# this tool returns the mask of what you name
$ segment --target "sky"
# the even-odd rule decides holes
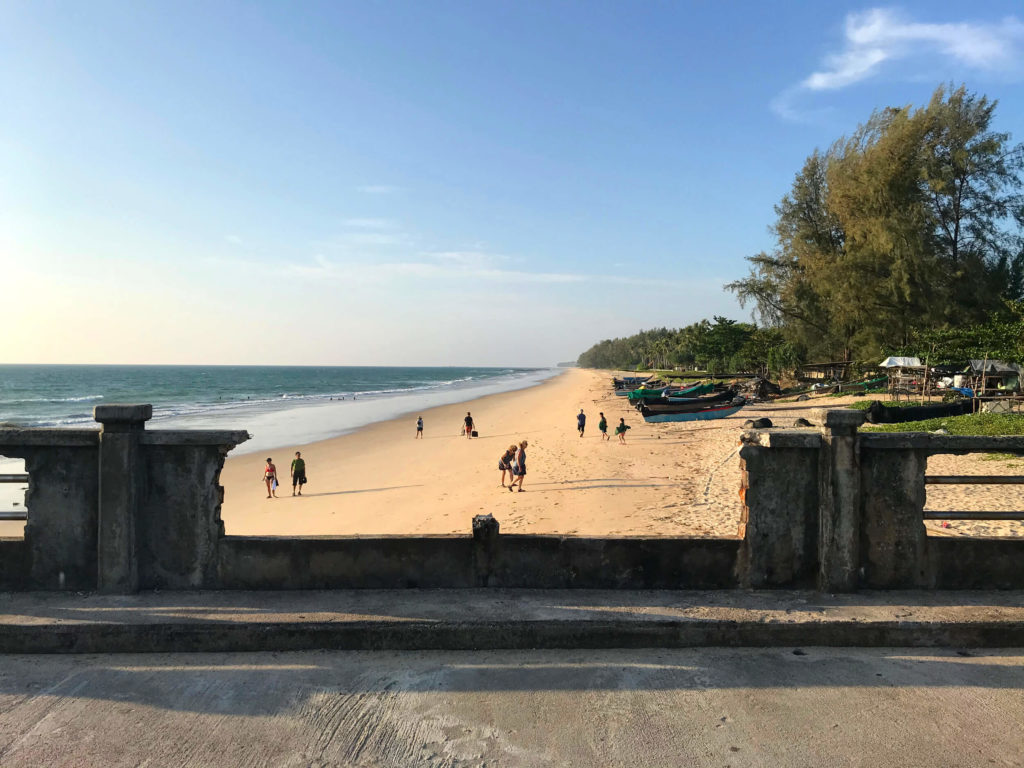
[[[308,364],[323,365],[546,365],[573,359],[594,342],[652,327],[679,327],[716,314],[749,319],[722,285],[747,274],[745,257],[770,248],[773,211],[808,154],[848,133],[879,107],[925,103],[938,84],[951,81],[999,100],[995,127],[1024,139],[1024,5],[1010,1],[873,3],[662,0],[554,2],[411,0],[279,3],[4,0],[0,5],[0,258],[6,325],[0,363]]]

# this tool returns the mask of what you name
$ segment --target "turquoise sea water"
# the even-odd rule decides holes
[[[92,406],[104,403],[128,402],[153,404],[157,418],[166,419],[230,411],[292,407],[298,404],[357,398],[386,398],[400,395],[472,388],[476,385],[504,380],[509,384],[535,373],[538,369],[443,367],[432,368],[366,367],[169,366],[108,366],[0,365],[0,421],[32,426],[74,426],[92,424]]]
[[[234,450],[236,454],[283,446],[304,444],[344,434],[374,422],[533,385],[558,373],[556,369],[459,367],[281,367],[252,366],[66,366],[0,365],[0,422],[22,426],[55,427],[94,427],[93,406],[105,403],[151,403],[155,414],[148,428],[245,429],[251,438]],[[428,423],[428,430],[442,426]],[[444,425],[445,431],[459,425]]]

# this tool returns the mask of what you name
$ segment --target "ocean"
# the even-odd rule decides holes
[[[92,407],[106,403],[152,403],[155,415],[147,428],[247,429],[253,437],[236,450],[237,454],[320,440],[344,434],[371,423],[438,406],[531,386],[560,372],[553,368],[427,367],[152,366],[90,365],[0,365],[0,422],[22,426],[69,427],[93,427]]]

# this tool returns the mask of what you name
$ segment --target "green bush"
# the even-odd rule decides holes
[[[885,432],[930,432],[942,428],[954,435],[1024,435],[1024,414],[999,414],[979,413],[896,424],[874,425],[865,425],[861,428],[866,431]]]
[[[918,401],[881,401],[883,406],[890,407],[913,407],[917,406],[928,405],[929,403]],[[875,400],[856,401],[846,407],[850,409],[863,410],[867,410]]]

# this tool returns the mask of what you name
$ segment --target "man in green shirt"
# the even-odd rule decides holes
[[[301,456],[301,452],[297,451],[291,465],[291,473],[293,484],[293,491],[292,495],[296,496],[296,487],[298,490],[298,495],[302,495],[302,487],[307,481],[305,471],[305,463]]]

